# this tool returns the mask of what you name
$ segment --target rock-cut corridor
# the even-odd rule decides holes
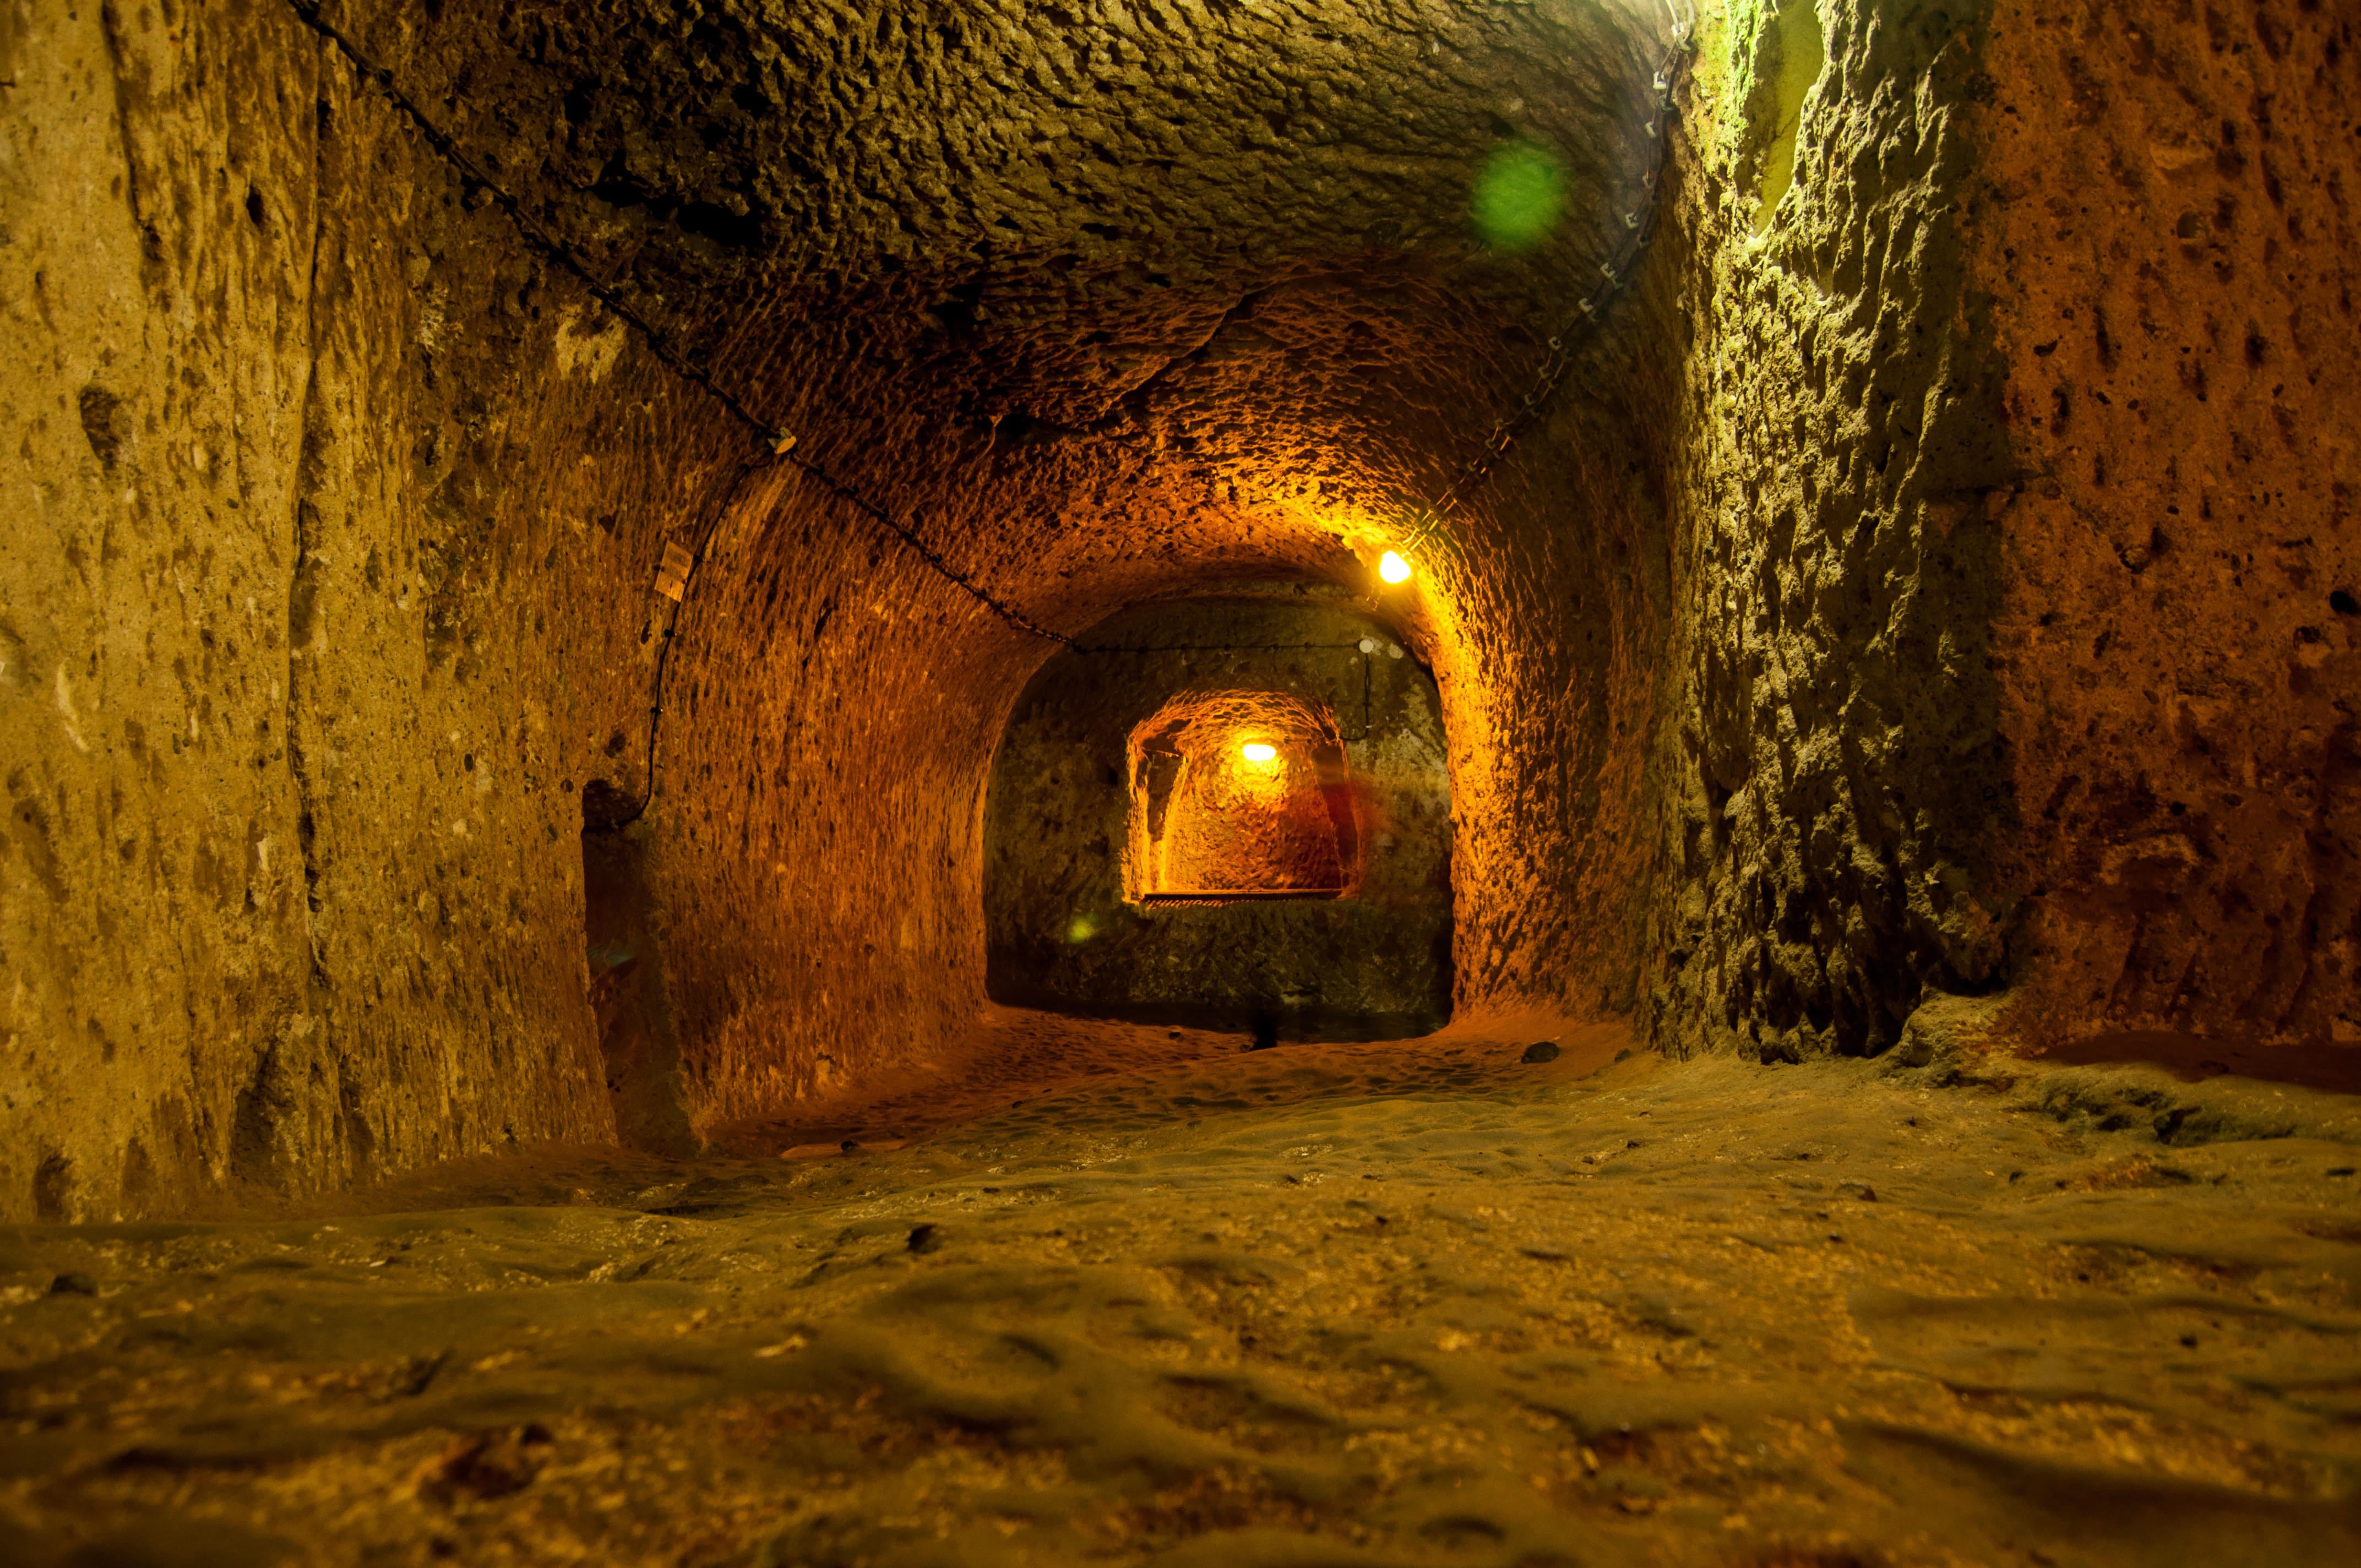
[[[2361,1561],[2361,18],[2348,0],[0,0],[0,1562],[37,1568],[555,1563],[682,1568],[2204,1568]]]

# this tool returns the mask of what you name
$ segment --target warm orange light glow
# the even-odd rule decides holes
[[[1352,896],[1363,862],[1359,822],[1343,744],[1331,715],[1288,693],[1243,690],[1180,693],[1135,729],[1126,748],[1131,783],[1125,883],[1126,900],[1145,904],[1180,898]]]
[[[1411,565],[1402,556],[1394,551],[1388,551],[1383,554],[1379,566],[1379,574],[1383,580],[1389,584],[1399,584],[1407,580],[1412,574]]]

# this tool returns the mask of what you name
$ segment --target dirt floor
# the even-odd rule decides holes
[[[730,1129],[730,1156],[678,1163],[579,1148],[446,1168],[315,1212],[215,1223],[0,1231],[0,1523],[20,1564],[560,1563],[989,1567],[1069,1563],[1339,1568],[1345,1564],[2328,1563],[2361,1556],[2361,1098],[2135,1065],[1987,1064],[1979,1069],[1661,1061],[1616,1032],[1528,1019],[1465,1023],[1429,1041],[1240,1052],[1237,1040],[998,1014],[966,1066],[790,1124]]]

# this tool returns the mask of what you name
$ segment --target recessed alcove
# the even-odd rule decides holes
[[[1283,691],[1224,691],[1175,696],[1134,729],[1127,749],[1129,798],[1125,871],[1126,898],[1147,905],[1260,898],[1334,898],[1350,894],[1361,872],[1361,841],[1354,781],[1333,715]]]
[[[1016,702],[994,757],[985,810],[987,990],[994,1001],[1067,1013],[1250,1032],[1262,1038],[1387,1038],[1425,1034],[1449,1019],[1452,992],[1451,798],[1439,696],[1432,677],[1383,620],[1334,588],[1284,585],[1136,607],[1107,620],[1042,666]]]
[[[586,981],[607,1092],[612,1103],[618,1142],[635,1149],[662,1156],[692,1153],[697,1148],[680,1094],[678,1038],[659,944],[661,916],[650,883],[646,830],[632,820],[635,802],[604,780],[593,780],[583,791],[585,829],[581,836]]]

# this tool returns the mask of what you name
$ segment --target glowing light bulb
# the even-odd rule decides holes
[[[1379,565],[1379,575],[1384,581],[1389,584],[1399,584],[1409,579],[1412,573],[1411,565],[1402,556],[1394,551],[1388,551],[1383,554]]]
[[[1260,742],[1246,742],[1241,749],[1243,756],[1249,762],[1260,764],[1271,762],[1277,759],[1277,751],[1272,745]]]

